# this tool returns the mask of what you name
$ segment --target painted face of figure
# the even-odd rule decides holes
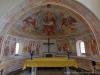
[[[45,24],[48,25],[54,25],[55,23],[55,15],[54,17],[53,13],[48,11],[44,17],[43,19]]]

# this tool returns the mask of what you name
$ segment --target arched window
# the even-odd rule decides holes
[[[84,56],[86,52],[85,49],[85,45],[84,41],[80,40],[79,39],[76,43],[77,52],[77,56]]]

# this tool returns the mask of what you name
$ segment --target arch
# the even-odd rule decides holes
[[[27,3],[27,5],[23,7],[22,7],[21,11],[20,9],[19,12],[13,13],[11,17],[10,18],[9,23],[7,23],[5,27],[6,29],[6,34],[8,32],[11,26],[13,26],[13,25],[16,21],[16,20],[20,18],[21,14],[22,15],[31,9],[35,7],[37,7],[43,5],[50,4],[57,5],[67,8],[65,9],[69,9],[81,17],[87,24],[90,28],[90,29],[92,32],[95,38],[97,45],[98,49],[98,53],[99,51],[98,38],[97,40],[98,37],[99,36],[100,36],[99,34],[98,36],[96,34],[98,33],[95,33],[100,31],[96,29],[96,25],[100,24],[100,22],[92,12],[84,6],[78,2],[77,2],[73,0],[69,0],[71,1],[67,0],[66,1],[64,0],[44,0],[40,1],[42,0],[35,1],[37,0],[33,0],[33,3],[30,2],[30,3],[26,1]],[[22,12],[23,8],[25,10]],[[25,2],[21,3],[22,4]],[[15,10],[14,8],[13,11]],[[28,9],[25,9],[26,8]],[[14,23],[11,23],[12,22]],[[8,24],[10,25],[7,25]]]

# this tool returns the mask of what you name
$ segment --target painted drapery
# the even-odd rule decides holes
[[[29,53],[31,51],[35,51],[33,52],[37,55],[39,55],[40,51],[40,45],[39,41],[30,39],[24,39],[20,37],[12,36],[8,36],[5,42],[4,43],[4,48],[3,55],[6,56],[15,55],[16,45],[16,43],[20,43],[19,48],[20,52],[19,50],[20,54],[25,53]]]
[[[35,55],[39,55],[40,53],[40,43],[39,45],[38,41],[30,40],[31,39],[27,40],[24,40],[23,51],[23,53],[27,53],[28,51],[28,53],[32,51],[33,51]]]
[[[97,44],[95,40],[94,39],[90,39],[85,41],[86,52],[88,56],[93,55],[98,55]]]
[[[57,43],[58,52],[61,53],[67,53],[68,51],[72,51],[72,46],[71,48],[70,41],[68,40],[58,40]]]
[[[0,36],[0,53],[1,55],[1,51],[3,40],[4,39],[3,36]]]
[[[14,55],[15,54],[16,42],[16,38],[14,38],[8,37],[6,41],[4,43],[4,51],[3,55],[5,56]]]

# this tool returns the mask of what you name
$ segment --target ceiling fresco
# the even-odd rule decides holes
[[[87,28],[86,26],[79,17],[72,12],[68,10],[58,6],[50,5],[44,5],[46,6],[37,7],[26,13],[22,16],[21,17],[14,25],[11,29],[10,32],[12,34],[16,34],[30,36],[44,36],[42,37],[47,36],[61,36],[65,35],[67,36],[76,35],[87,31],[88,30],[88,26]]]

